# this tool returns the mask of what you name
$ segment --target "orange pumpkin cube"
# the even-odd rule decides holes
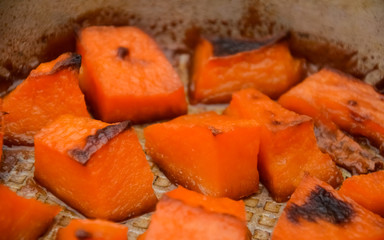
[[[83,74],[81,80],[81,86],[94,111],[96,117],[106,122],[113,122],[130,120],[136,123],[152,121],[181,115],[187,113],[187,106],[183,84],[169,62],[154,41],[142,31],[134,27],[105,27],[96,26],[83,29],[80,34],[76,48],[83,58]]]
[[[253,121],[236,119],[226,116],[219,115],[213,112],[209,112],[200,114],[183,116],[170,121],[149,126],[144,129],[144,134],[146,141],[146,146],[147,152],[163,171],[170,180],[187,188],[208,195],[218,197],[226,197],[237,199],[254,193],[258,191],[259,178],[257,168],[257,160],[259,141],[259,128]]]
[[[75,219],[70,222],[69,225],[64,228],[59,229],[57,233],[56,240],[74,240],[85,239],[94,240],[98,239],[103,240],[127,240],[128,230],[127,226],[103,220],[95,219],[97,220],[81,219]]]
[[[344,181],[339,191],[340,194],[349,197],[362,206],[371,211],[384,217],[384,170],[376,172],[365,175],[354,176],[349,178]]]
[[[233,41],[228,43],[220,44],[221,41],[211,42],[206,39],[201,39],[195,51],[195,55],[193,61],[193,72],[190,98],[192,103],[222,103],[230,101],[232,93],[241,89],[252,87],[259,90],[272,98],[276,98],[286,91],[301,80],[302,72],[302,61],[292,57],[286,43],[281,43],[270,45],[255,49],[252,49],[256,44],[252,42],[239,42]],[[228,50],[230,55],[225,54]],[[224,44],[224,48],[219,46]],[[240,51],[232,51],[237,49]]]
[[[246,225],[245,214],[245,207],[243,201],[235,201],[225,198],[219,198],[209,197],[186,189],[179,186],[178,188],[165,194],[158,203],[155,212],[152,216],[150,224],[147,231],[138,239],[143,240],[177,240],[181,239],[196,240],[204,239],[207,240],[214,239],[227,240],[244,240],[249,239],[249,232]]]
[[[38,182],[65,202],[89,218],[97,218],[120,221],[152,209],[157,200],[152,187],[153,175],[135,132],[130,126],[129,122],[123,122],[113,125],[88,118],[81,118],[65,114],[40,131],[35,137],[35,177]]]
[[[335,240],[380,240],[384,239],[384,219],[377,215],[367,210],[349,198],[338,194],[333,188],[324,182],[310,176],[306,176],[296,190],[287,204],[274,229],[271,240],[326,240],[330,239]]]
[[[231,102],[224,114],[248,119],[252,119],[262,126],[258,167],[262,183],[266,186],[273,198],[278,202],[287,201],[306,173],[310,174],[329,183],[333,186],[338,186],[342,180],[342,174],[330,157],[319,150],[314,133],[314,129],[313,121],[307,116],[299,115],[284,108],[260,92],[254,89],[244,89],[233,94]]]
[[[37,239],[47,231],[52,223],[54,218],[62,209],[58,206],[54,206],[42,203],[34,199],[26,199],[19,196],[4,185],[0,185],[0,239],[8,240],[19,239],[30,239],[32,240]]]
[[[296,86],[280,97],[279,103],[286,108],[301,114],[305,114],[319,120],[322,124],[329,125],[334,123],[343,130],[347,131],[352,134],[364,136],[371,140],[384,153],[384,96],[374,90],[372,86],[352,77],[331,69],[322,69],[321,71],[306,78],[303,82]]]
[[[33,145],[33,139],[35,134],[43,127],[51,122],[56,118],[63,114],[71,114],[76,116],[87,117],[89,116],[83,95],[78,84],[78,74],[81,62],[81,56],[73,53],[64,53],[56,59],[50,62],[41,64],[34,70],[32,70],[28,77],[8,95],[3,99],[3,111],[8,113],[4,115],[4,140],[6,144],[27,145]]]

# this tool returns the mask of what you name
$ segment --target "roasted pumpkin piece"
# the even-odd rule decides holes
[[[40,129],[54,120],[54,119],[63,114],[70,114],[83,117],[89,116],[83,95],[78,84],[79,79],[78,74],[81,63],[81,56],[73,53],[64,53],[56,59],[50,62],[41,64],[34,70],[32,70],[28,77],[8,95],[3,99],[3,111],[8,113],[4,115],[4,140],[6,144],[14,145],[33,145],[33,137]]]
[[[136,123],[145,122],[178,116],[187,113],[187,106],[183,84],[169,62],[154,41],[142,31],[134,27],[116,27],[94,26],[81,30],[77,44],[77,49],[83,58],[83,73],[81,77],[81,85],[87,99],[90,103],[96,117],[106,122],[113,122],[130,120]]]
[[[75,219],[70,222],[69,225],[64,228],[59,229],[57,233],[56,240],[103,240],[127,240],[128,232],[128,228],[127,226],[99,219],[94,220],[84,219]]]
[[[259,177],[257,169],[257,160],[259,141],[259,128],[253,121],[236,119],[226,116],[219,115],[213,112],[207,112],[201,114],[189,115],[183,116],[170,121],[149,126],[144,129],[144,134],[146,141],[146,146],[147,152],[170,180],[187,188],[208,195],[218,197],[226,197],[237,199],[251,194],[258,191]]]
[[[282,107],[260,92],[254,89],[244,89],[233,94],[231,103],[225,111],[225,114],[242,118],[252,119],[262,126],[261,130],[260,145],[260,150],[258,166],[261,182],[265,185],[275,201],[281,202],[287,201],[306,173],[310,174],[329,183],[333,186],[338,186],[342,180],[342,174],[328,155],[321,152],[317,145],[313,129],[314,127],[313,121],[308,117],[303,115],[299,115]]]
[[[119,221],[135,216],[146,211],[152,210],[157,200],[152,187],[153,175],[137,137],[129,122],[123,122],[111,125],[94,119],[77,117],[65,114],[40,131],[35,137],[35,177],[41,185],[45,187],[69,205],[90,218],[98,218]]]
[[[231,98],[231,94],[236,91],[245,88],[253,87],[273,98],[277,98],[295,84],[301,80],[302,72],[302,61],[292,57],[286,43],[280,43],[273,45],[269,45],[256,49],[242,48],[241,45],[249,45],[253,43],[227,44],[220,48],[220,51],[215,51],[216,46],[215,42],[211,42],[206,39],[202,38],[199,43],[195,51],[195,55],[193,61],[193,74],[190,95],[192,103],[220,103],[229,102]],[[240,52],[224,56],[218,56],[216,55],[227,48],[236,47]]]
[[[55,206],[42,203],[34,199],[26,199],[19,196],[5,186],[0,184],[0,239],[8,240],[19,239],[25,239],[36,240],[47,231],[52,223],[54,218],[61,210],[60,206]]]
[[[377,172],[364,175],[354,176],[349,178],[344,181],[339,191],[340,194],[351,198],[356,202],[367,209],[371,211],[384,217],[384,171],[377,171]]]
[[[225,198],[219,198],[209,197],[186,189],[179,186],[178,188],[165,194],[158,203],[155,212],[152,216],[150,224],[147,231],[138,239],[143,240],[177,240],[181,239],[196,240],[204,239],[208,240],[212,239],[229,240],[244,240],[249,239],[249,232],[246,225],[245,214],[245,207],[243,201],[235,201]]]
[[[287,204],[274,229],[271,240],[305,240],[309,239],[314,240],[322,240],[326,239],[339,240],[380,240],[384,239],[384,219],[377,215],[367,210],[349,198],[338,194],[333,188],[324,182],[310,176],[306,176],[296,190]]]
[[[280,97],[279,103],[285,107],[293,111],[311,116],[326,125],[334,123],[343,130],[347,131],[353,135],[359,135],[364,136],[371,140],[383,153],[384,149],[384,96],[376,92],[373,87],[359,80],[332,69],[322,69],[321,71],[306,78],[303,82],[296,86]]]
[[[323,124],[319,121],[315,121],[315,134],[319,148],[324,152],[330,155],[330,156],[335,163],[351,172],[353,175],[360,174],[364,174],[376,171],[384,168],[384,162],[382,157],[369,149],[363,147],[358,143],[351,137],[347,135],[332,123],[326,124],[328,125]]]

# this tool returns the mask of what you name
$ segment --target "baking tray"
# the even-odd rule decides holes
[[[379,0],[366,1],[362,0],[351,1],[347,0],[329,1],[307,0],[266,1],[254,0],[170,0],[166,1],[156,0],[142,1],[138,0],[84,1],[69,0],[63,1],[39,0],[30,1],[26,0],[10,1],[0,1],[0,67],[0,93],[13,89],[39,62],[52,60],[64,51],[73,51],[76,28],[92,25],[133,25],[142,29],[154,37],[174,66],[186,87],[188,83],[188,68],[194,43],[199,34],[224,37],[262,39],[289,33],[289,44],[295,54],[315,62],[320,66],[326,65],[340,69],[380,88],[384,88],[384,29],[381,25],[384,21],[384,3]],[[0,165],[0,183],[5,184],[19,195],[28,198],[34,198],[47,203],[60,205],[65,209],[58,214],[51,228],[41,239],[54,239],[58,228],[65,226],[74,218],[84,218],[81,214],[69,207],[34,181],[34,147],[4,147],[3,149],[3,159]],[[259,192],[245,199],[247,223],[253,239],[265,240],[270,238],[273,229],[286,203],[277,203],[268,195],[268,191],[260,184]],[[151,169],[155,176],[153,186],[157,197],[175,188],[148,156]],[[151,213],[121,222],[129,227],[129,239],[136,239],[149,225]],[[227,105],[189,105],[189,113],[193,113],[211,110],[221,113]],[[134,127],[144,147],[143,126]],[[344,176],[348,176],[349,172],[343,171]]]

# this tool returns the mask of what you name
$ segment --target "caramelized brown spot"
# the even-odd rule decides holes
[[[360,123],[362,123],[369,118],[362,116],[359,114],[353,111],[350,111],[350,118],[354,121]]]
[[[347,104],[351,106],[356,106],[359,104],[354,100],[348,100]]]
[[[121,59],[125,59],[128,55],[129,57],[129,49],[124,47],[119,47],[117,50],[117,56]]]
[[[86,138],[86,143],[83,149],[77,148],[72,149],[68,150],[68,155],[75,160],[84,165],[88,162],[91,156],[98,150],[112,139],[121,133],[125,130],[131,127],[132,124],[131,121],[125,121],[114,125],[110,125],[104,128],[97,130],[95,134],[91,135]]]
[[[82,229],[77,229],[75,233],[75,237],[80,240],[84,240],[92,238],[92,234],[89,232]]]
[[[315,121],[315,126],[314,131],[319,149],[323,152],[327,153],[337,165],[346,169],[354,175],[359,174],[364,174],[376,171],[384,168],[383,161],[384,159],[379,155],[379,151],[369,144],[368,143],[364,143],[362,139],[356,138],[355,139],[338,129],[334,130],[329,128],[325,125]],[[354,140],[360,140],[357,142]]]
[[[275,120],[273,120],[270,122],[274,125],[281,125],[282,123],[282,122]]]
[[[67,58],[61,61],[57,62],[49,73],[49,74],[53,74],[65,69],[69,69],[79,70],[81,66],[81,62],[82,58],[81,55],[80,55],[76,53],[71,53],[71,55]]]
[[[344,224],[350,222],[354,214],[354,210],[352,205],[348,203],[336,198],[333,194],[320,186],[316,186],[314,190],[312,190],[309,196],[304,204],[300,206],[294,203],[289,206],[286,211],[288,220],[298,225],[300,217],[304,219],[311,222],[317,222],[317,220],[323,220],[329,222],[333,224]]]
[[[209,126],[208,129],[212,132],[213,136],[216,136],[223,133],[222,131],[212,126]]]

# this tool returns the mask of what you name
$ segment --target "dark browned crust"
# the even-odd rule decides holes
[[[355,111],[350,111],[350,114],[349,115],[352,120],[358,123],[362,123],[367,120],[369,120],[369,117],[363,116]]]
[[[129,57],[129,53],[130,53],[128,48],[124,47],[120,47],[122,46],[118,47],[117,52],[117,54],[118,58],[122,59],[122,60],[126,58],[128,55]]]
[[[81,66],[81,62],[82,58],[81,55],[80,55],[76,53],[70,53],[70,56],[67,58],[63,60],[56,63],[52,69],[48,74],[53,74],[65,69],[72,69],[77,71],[79,70]]]
[[[292,127],[298,127],[302,125],[303,124],[307,124],[313,121],[312,120],[310,117],[303,115],[302,115],[297,118],[298,119],[293,120],[277,119],[272,119],[276,117],[273,117],[271,117],[270,122],[267,124],[269,128],[269,130],[275,132]],[[275,113],[271,112],[273,116],[274,114]]]
[[[211,40],[211,41],[213,48],[213,52],[214,56],[220,57],[225,56],[232,55],[237,53],[249,51],[257,49],[266,44],[264,43],[246,40],[238,40],[226,38],[216,38]]]
[[[293,203],[286,208],[287,217],[292,223],[299,224],[299,219],[301,218],[306,220],[310,222],[316,222],[319,220],[323,220],[336,225],[349,223],[352,219],[355,213],[353,206],[349,203],[341,200],[337,198],[330,192],[320,186],[316,186],[314,190],[312,190],[305,203],[300,206],[294,203]]]
[[[68,150],[68,155],[75,160],[80,163],[84,165],[88,162],[92,155],[96,152],[103,146],[109,142],[112,139],[124,131],[130,128],[132,124],[131,121],[125,121],[114,125],[110,125],[104,128],[97,130],[94,135],[90,135],[86,138],[86,142],[85,146],[81,149],[82,148],[75,148]]]
[[[360,142],[361,141],[357,142],[351,137],[341,131],[337,129],[333,130],[322,124],[316,121],[314,130],[317,141],[318,146],[321,151],[327,153],[337,165],[342,167],[348,170],[354,175],[361,174],[365,174],[370,172],[374,172],[384,168],[384,164],[383,159],[378,152],[373,151],[372,146],[366,147],[362,147]]]
[[[207,38],[211,43],[213,47],[213,55],[219,57],[227,56],[235,54],[242,52],[251,51],[262,47],[268,45],[275,43],[287,37],[287,33],[283,34],[273,38],[267,39],[258,40],[244,39],[220,38]]]
[[[208,126],[208,128],[211,132],[213,136],[216,136],[223,133],[222,131],[212,126]]]
[[[79,240],[84,240],[92,238],[92,234],[89,232],[83,229],[77,229],[75,232],[75,237]]]

